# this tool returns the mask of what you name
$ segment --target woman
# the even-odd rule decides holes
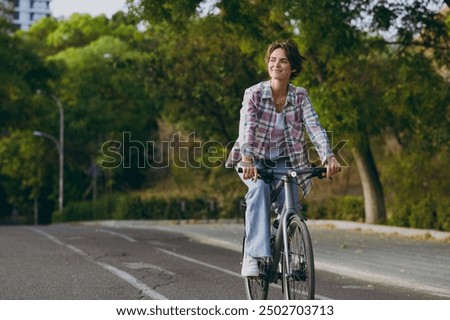
[[[257,179],[258,168],[270,166],[282,169],[299,168],[309,166],[303,126],[327,168],[327,177],[330,178],[339,172],[340,166],[331,149],[326,132],[321,126],[305,89],[291,85],[290,81],[299,75],[302,70],[302,57],[299,52],[297,44],[291,39],[272,43],[267,49],[265,60],[267,64],[270,81],[264,81],[246,89],[240,113],[239,136],[229,156],[226,166],[231,167],[238,166],[243,168],[243,172],[238,175],[249,189],[246,195],[246,238],[244,246],[244,255],[241,274],[247,277],[259,275],[256,258],[271,257],[269,216],[270,212],[270,186],[263,181]],[[310,181],[303,188],[307,194],[310,188]],[[280,194],[279,203],[284,204],[283,194]]]

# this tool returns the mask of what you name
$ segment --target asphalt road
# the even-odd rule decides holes
[[[106,223],[94,225],[75,225],[67,224],[31,227],[0,227],[0,299],[83,299],[87,300],[98,299],[168,299],[188,300],[245,299],[243,278],[239,275],[240,267],[240,253],[238,248],[241,237],[241,226],[237,224],[226,225],[214,224],[176,226],[172,225],[145,225],[141,221],[135,225],[126,224],[111,226]],[[450,299],[450,259],[448,242],[424,240],[415,240],[399,237],[365,233],[360,231],[336,230],[325,228],[311,228],[315,249],[317,270],[316,275],[316,299]],[[282,299],[280,286],[271,286],[269,299]]]

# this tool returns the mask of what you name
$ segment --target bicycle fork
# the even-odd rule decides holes
[[[286,267],[286,277],[292,274],[292,271],[290,266],[289,255],[289,248],[288,229],[287,231],[288,226],[288,222],[291,216],[296,214],[294,199],[295,199],[293,194],[294,190],[292,185],[293,183],[291,177],[283,177],[285,185],[285,211],[282,217],[281,225],[283,238],[284,256]]]

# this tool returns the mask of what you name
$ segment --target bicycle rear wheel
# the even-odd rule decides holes
[[[314,261],[312,244],[309,232],[305,222],[295,215],[290,221],[287,228],[288,238],[288,247],[286,251],[289,256],[289,265],[286,265],[285,258],[283,261],[283,282],[285,298],[288,300],[313,300],[315,295],[315,278]]]
[[[269,285],[269,278],[267,272],[268,268],[267,264],[261,261],[258,261],[258,265],[260,270],[260,277],[247,277],[245,280],[245,287],[247,298],[250,300],[267,300]]]

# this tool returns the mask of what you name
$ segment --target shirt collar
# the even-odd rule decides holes
[[[270,84],[270,80],[262,82],[262,99],[271,99],[273,100],[272,92]],[[288,85],[287,102],[294,106],[295,103],[295,86],[291,84]]]

